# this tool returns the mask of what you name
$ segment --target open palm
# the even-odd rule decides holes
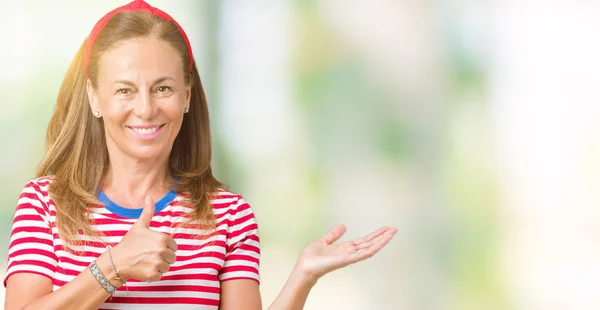
[[[332,271],[363,260],[371,257],[381,250],[392,238],[398,229],[387,227],[382,227],[371,233],[363,237],[350,241],[334,244],[346,231],[345,225],[338,225],[332,229],[322,237],[314,241],[304,248],[299,258],[298,263],[300,268],[313,277],[318,278]]]

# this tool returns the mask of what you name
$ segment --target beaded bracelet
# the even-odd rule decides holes
[[[95,260],[90,264],[89,268],[92,274],[101,286],[112,296],[117,289],[116,287],[111,284],[101,271],[97,265],[96,260]]]

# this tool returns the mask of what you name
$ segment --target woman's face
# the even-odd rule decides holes
[[[139,160],[151,160],[158,161],[167,160],[176,137],[181,127],[185,109],[189,108],[191,92],[184,79],[182,60],[178,52],[170,44],[151,37],[123,41],[102,56],[99,63],[97,89],[93,89],[88,80],[88,94],[92,111],[98,111],[104,122],[108,150],[112,160],[119,160],[114,156],[124,156]]]

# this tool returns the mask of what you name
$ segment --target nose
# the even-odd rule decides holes
[[[147,92],[139,92],[137,97],[135,101],[134,112],[136,115],[145,120],[150,120],[155,116],[157,109],[156,103],[154,102],[154,98]]]

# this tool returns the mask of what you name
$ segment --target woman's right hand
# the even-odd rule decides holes
[[[139,218],[118,244],[111,251],[115,266],[120,275],[124,281],[131,278],[147,282],[158,281],[176,259],[177,244],[169,235],[159,232],[150,229],[150,223],[155,211],[155,204],[151,198],[147,195],[142,213]]]

